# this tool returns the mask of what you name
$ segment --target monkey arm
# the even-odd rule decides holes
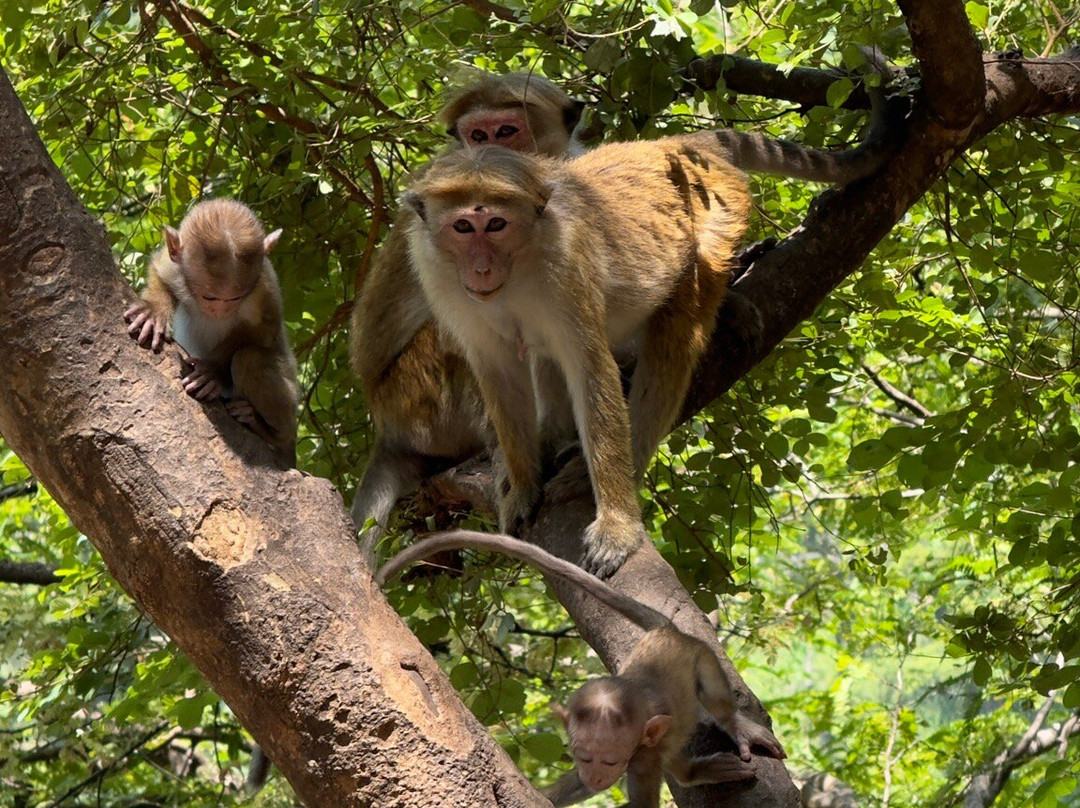
[[[627,770],[627,783],[628,801],[625,808],[658,808],[663,764],[660,747],[639,747],[629,762]]]
[[[559,808],[580,802],[591,796],[593,792],[581,782],[576,770],[564,775],[552,785],[542,789],[542,794],[551,801],[555,808]]]
[[[351,317],[349,341],[349,357],[353,372],[360,378],[369,397],[398,361],[420,329],[433,318],[409,258],[405,221],[410,214],[409,209],[403,209],[379,252],[365,281],[358,293]]]
[[[500,529],[510,532],[515,531],[531,516],[541,496],[541,451],[534,391],[528,367],[516,356],[516,347],[509,345],[492,333],[488,341],[473,340],[467,351],[468,362],[478,382],[485,405],[493,423],[505,460],[508,484],[501,482],[498,486]]]
[[[143,292],[139,301],[127,309],[124,316],[129,325],[128,332],[141,345],[157,352],[165,341],[171,337],[170,323],[174,315],[177,303],[175,295],[162,277],[163,262],[172,263],[166,254],[162,251],[154,255],[150,265],[147,288]]]
[[[596,502],[596,517],[586,530],[584,540],[586,547],[585,566],[602,577],[610,576],[645,538],[635,486],[631,451],[629,414],[623,394],[619,369],[607,343],[606,330],[602,320],[590,317],[579,302],[580,315],[579,340],[562,339],[558,361],[565,377],[582,443]],[[602,304],[587,308],[602,316]]]

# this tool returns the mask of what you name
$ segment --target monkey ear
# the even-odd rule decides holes
[[[174,262],[179,262],[181,255],[181,246],[180,233],[174,228],[166,225],[163,229],[165,241],[169,256]]]
[[[264,254],[268,254],[277,244],[283,231],[280,228],[265,236],[264,241]]]
[[[652,747],[657,745],[666,733],[670,726],[672,718],[670,715],[661,714],[654,716],[647,720],[642,734],[641,745],[648,747]]]
[[[413,208],[421,220],[426,222],[426,211],[424,201],[422,196],[414,191],[406,191],[401,198],[403,203]]]
[[[568,728],[569,718],[569,713],[565,707],[557,703],[553,703],[549,706],[555,714],[559,716],[565,728]]]

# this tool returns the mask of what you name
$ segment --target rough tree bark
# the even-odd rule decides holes
[[[267,447],[230,418],[219,403],[204,408],[181,391],[179,353],[171,346],[156,357],[127,338],[121,315],[134,296],[115,266],[102,230],[77,202],[43,148],[5,75],[0,78],[0,333],[0,432],[102,554],[112,574],[157,624],[172,637],[257,738],[309,807],[453,805],[525,808],[547,805],[464,706],[432,659],[373,586],[339,496],[328,481],[273,467]]]
[[[127,338],[119,316],[133,296],[114,266],[99,227],[89,220],[47,157],[5,76],[0,92],[0,331],[0,431],[98,548],[116,579],[181,647],[274,758],[308,806],[528,806],[545,804],[464,708],[430,658],[370,583],[338,495],[326,481],[272,468],[265,448],[216,406],[205,408],[184,396],[178,383],[179,357],[171,349],[154,358]],[[878,177],[821,197],[797,232],[755,262],[735,287],[755,318],[723,318],[685,409],[691,413],[715,398],[764,356],[859,265],[871,249],[965,148],[1014,117],[1080,110],[1080,73],[1071,59],[1018,61],[983,58],[958,0],[904,0],[901,4],[922,69],[922,87],[895,158]],[[615,575],[614,584],[671,615],[686,630],[715,643],[715,634],[656,551],[648,546]],[[571,558],[579,556],[581,528],[592,518],[588,492],[570,468],[552,487],[531,539]],[[679,806],[795,806],[799,799],[782,765],[764,760],[757,783],[676,791]],[[561,601],[609,667],[626,656],[638,635],[577,592],[559,589]],[[739,697],[752,710],[760,706],[737,677]]]

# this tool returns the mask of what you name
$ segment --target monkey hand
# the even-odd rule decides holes
[[[786,759],[786,754],[781,744],[769,729],[746,716],[740,712],[736,712],[734,723],[734,731],[729,733],[738,747],[740,757],[745,761],[751,760],[751,746],[757,746],[763,748],[772,757],[779,759]]]
[[[626,559],[646,538],[644,527],[639,518],[631,517],[616,513],[599,514],[586,529],[584,535],[585,553],[582,565],[586,570],[601,578],[609,577],[620,568]]]
[[[151,305],[145,301],[141,300],[131,306],[124,314],[124,318],[128,325],[128,334],[142,346],[158,352],[164,342],[170,339],[169,328],[169,317],[167,313],[158,311]]]
[[[193,370],[181,380],[185,392],[201,401],[211,401],[220,395],[222,387],[213,369],[198,359],[192,359]]]

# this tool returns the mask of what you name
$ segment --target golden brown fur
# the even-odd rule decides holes
[[[557,709],[568,731],[570,750],[577,768],[543,791],[555,807],[571,805],[613,785],[626,771],[628,798],[627,808],[658,808],[661,779],[667,773],[683,786],[743,780],[755,776],[751,747],[757,745],[772,757],[784,758],[783,748],[769,730],[738,713],[727,678],[715,655],[704,643],[668,625],[648,630],[617,675],[591,680],[576,692],[565,709]],[[699,703],[736,744],[739,754],[726,752],[695,758],[685,751],[698,721]]]
[[[538,409],[556,422],[568,392],[597,502],[597,516],[586,533],[587,562],[594,571],[610,574],[643,538],[634,482],[674,421],[695,364],[706,343],[727,283],[734,248],[746,228],[751,204],[744,177],[696,135],[651,142],[606,145],[566,163],[497,148],[449,154],[437,160],[407,195],[414,212],[405,219],[412,259],[437,320],[460,342],[478,381],[507,462],[510,486],[500,503],[500,524],[513,528],[528,516],[539,496],[542,426],[529,416]],[[638,346],[628,413],[613,352],[632,343]],[[536,378],[563,380],[566,389],[534,391],[528,366],[518,358],[527,349]]]
[[[473,377],[459,351],[438,331],[409,260],[402,228],[394,227],[373,265],[354,306],[349,341],[351,366],[362,383],[377,431],[375,444],[351,511],[359,529],[371,518],[375,526],[362,534],[365,548],[371,553],[394,504],[426,477],[452,466],[482,451],[491,440],[489,424]],[[456,138],[460,129],[481,129],[490,135],[487,141],[559,156],[581,149],[572,135],[580,114],[580,107],[548,80],[532,74],[487,75],[449,99],[440,116]],[[517,131],[503,138],[499,131],[508,126]],[[465,137],[462,145],[477,145],[476,141]]]
[[[218,199],[197,203],[177,229],[165,227],[165,245],[151,260],[146,291],[125,314],[131,336],[156,352],[165,340],[173,338],[189,353],[194,368],[183,380],[186,392],[203,401],[225,395],[229,412],[274,447],[279,463],[295,464],[296,412],[299,396],[296,361],[289,345],[282,315],[282,300],[276,275],[267,255],[279,238],[281,230],[266,235],[259,220],[249,208],[236,200]]]

